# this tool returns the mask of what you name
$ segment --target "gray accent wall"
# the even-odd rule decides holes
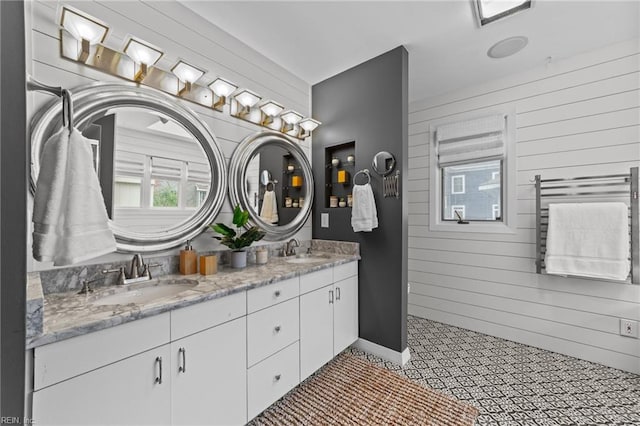
[[[26,292],[26,221],[27,216],[26,195],[28,191],[27,169],[28,147],[26,140],[25,52],[24,1],[1,1],[0,6],[0,233],[0,332],[0,415],[8,423],[18,419],[21,425],[23,420],[25,389],[25,314]]]
[[[401,46],[317,84],[312,87],[312,116],[323,123],[313,134],[312,152],[315,187],[312,234],[314,238],[359,242],[362,257],[359,268],[359,337],[401,353],[407,346],[407,237],[408,221],[406,192],[408,139],[408,52]],[[326,167],[325,148],[351,141],[355,141],[355,171],[366,168],[370,169],[373,156],[380,151],[388,151],[396,157],[396,169],[401,171],[401,198],[383,198],[381,177],[373,173],[371,183],[376,201],[379,227],[371,232],[354,233],[351,224],[351,208],[330,208],[325,205],[325,173],[329,172]],[[329,228],[320,227],[322,213],[329,213]],[[359,176],[358,183],[363,183]]]

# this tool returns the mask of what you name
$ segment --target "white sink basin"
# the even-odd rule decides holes
[[[190,289],[198,285],[198,280],[180,279],[174,280],[162,281],[154,285],[148,285],[144,287],[140,287],[130,288],[118,293],[99,297],[91,303],[97,305],[107,305],[128,304],[132,303],[137,304],[142,304],[150,302],[154,300],[170,296],[176,295],[182,292]]]
[[[329,258],[326,256],[321,256],[323,255],[318,256],[310,255],[311,256],[305,255],[300,255],[284,260],[288,263],[302,264],[309,263],[313,263],[318,262],[325,261]]]

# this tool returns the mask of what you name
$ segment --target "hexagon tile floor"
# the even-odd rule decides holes
[[[640,425],[640,376],[545,350],[425,319],[408,316],[408,343],[412,358],[404,368],[356,349],[349,349],[352,353],[436,390],[473,404],[480,409],[477,425]]]

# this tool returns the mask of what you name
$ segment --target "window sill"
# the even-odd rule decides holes
[[[474,223],[472,222],[467,224],[449,223],[444,223],[440,222],[430,224],[429,229],[435,232],[456,232],[479,233],[510,234],[516,234],[516,229],[502,222],[498,223]]]

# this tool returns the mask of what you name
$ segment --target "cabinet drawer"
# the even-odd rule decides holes
[[[298,341],[249,369],[248,374],[248,420],[253,418],[289,391],[299,384],[299,348]]]
[[[340,281],[353,276],[358,275],[358,261],[352,262],[340,265],[334,267],[333,281],[336,282]]]
[[[304,294],[317,289],[333,283],[333,267],[321,270],[300,276],[300,294]]]
[[[248,344],[247,353],[247,361],[249,367],[257,363],[283,348],[298,340],[299,340],[299,300],[296,298],[257,312],[248,316],[247,325],[247,340]]]
[[[290,299],[299,295],[299,277],[289,279],[261,287],[253,289],[247,292],[247,308],[249,314],[256,311],[276,304]]]
[[[243,291],[238,293],[175,310],[171,312],[171,340],[173,341],[206,329],[240,317],[246,314],[246,292]]]
[[[43,346],[34,349],[34,391],[42,388],[142,352],[169,342],[169,313],[155,316],[139,320]]]

